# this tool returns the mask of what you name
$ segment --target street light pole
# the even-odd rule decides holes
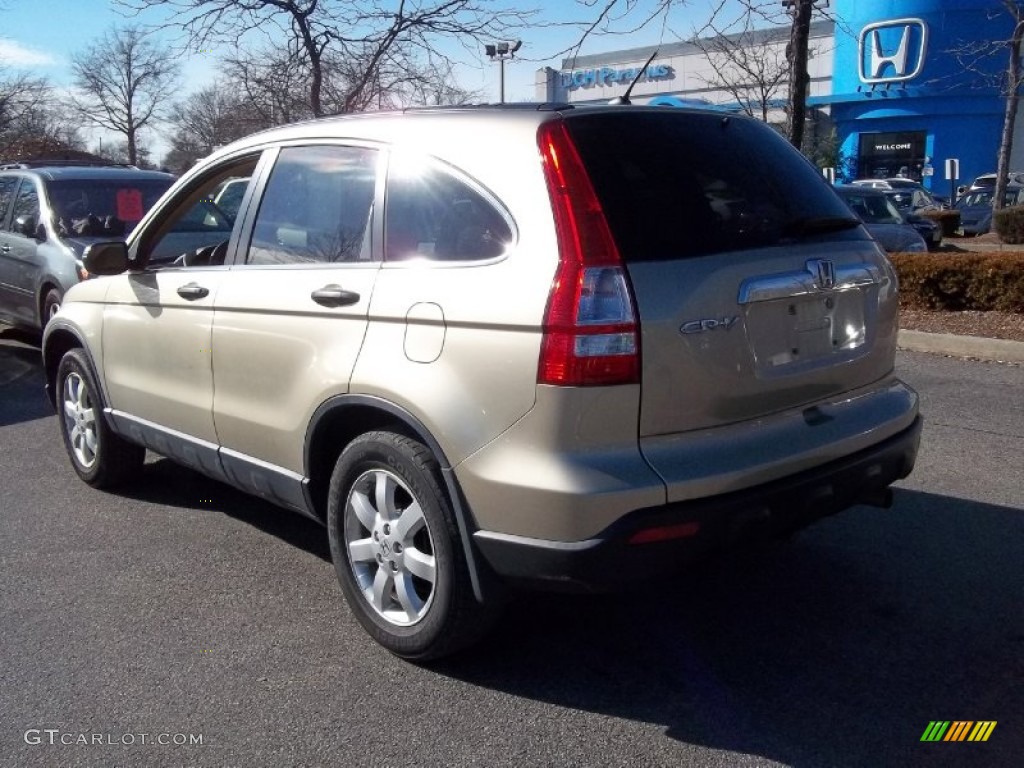
[[[499,92],[500,96],[499,103],[504,104],[505,102],[505,60],[502,56],[499,60]]]
[[[522,47],[522,40],[514,41],[501,41],[484,45],[485,53],[492,61],[497,60],[499,63],[499,95],[501,105],[505,103],[505,60],[508,58],[514,58],[514,53]]]

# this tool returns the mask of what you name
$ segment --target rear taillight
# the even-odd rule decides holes
[[[551,289],[545,314],[538,374],[538,383],[565,386],[604,385],[638,383],[640,374],[638,325],[629,283],[621,258],[592,185],[565,125],[560,121],[550,121],[539,128],[538,137],[545,176],[553,210],[559,249],[559,263]]]

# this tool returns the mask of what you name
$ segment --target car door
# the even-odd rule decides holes
[[[130,247],[130,257],[144,267],[112,279],[103,315],[103,366],[110,404],[120,427],[153,450],[216,475],[220,474],[213,414],[213,369],[211,336],[214,302],[228,272],[227,256],[236,243],[241,225],[215,205],[210,194],[228,176],[252,176],[258,161],[259,153],[229,160],[182,189],[158,210]]]
[[[35,238],[15,231],[15,222],[19,216],[30,217],[38,225],[40,212],[39,193],[35,179],[22,177],[14,198],[7,227],[0,234],[0,251],[4,264],[0,276],[6,295],[4,302],[8,310],[18,322],[34,326],[36,322],[36,299],[35,290],[42,266],[41,258],[38,252],[38,242]]]
[[[17,261],[11,255],[13,239],[8,228],[9,216],[19,180],[18,175],[5,175],[0,177],[0,317],[11,317],[14,313],[14,309],[19,303],[20,298],[16,292],[15,284],[16,280]]]
[[[369,302],[380,264],[373,211],[383,192],[378,150],[370,146],[322,144],[281,147],[263,189],[246,242],[216,297],[212,341],[214,372],[214,417],[224,468],[235,483],[287,506],[301,506],[299,499],[305,432],[315,409],[327,398],[345,392],[366,331]]]

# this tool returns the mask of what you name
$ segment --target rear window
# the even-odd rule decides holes
[[[850,219],[850,212],[836,196],[815,168],[770,127],[746,118],[672,110],[666,107],[665,111],[609,113],[570,116],[566,119],[625,261],[672,259],[789,242],[804,222]],[[862,237],[857,230],[839,227],[829,238]]]
[[[887,195],[880,193],[870,194],[854,189],[837,190],[839,195],[862,221],[869,223],[880,223],[903,224],[903,219]]]
[[[71,231],[73,222],[93,216],[102,220],[111,215],[126,224],[126,232],[134,227],[172,183],[171,179],[134,179],[116,180],[96,179],[48,180],[47,185],[49,201],[55,215],[55,223],[64,230]]]

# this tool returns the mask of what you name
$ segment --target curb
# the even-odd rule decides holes
[[[924,352],[961,357],[967,357],[1000,362],[1024,363],[1024,342],[990,338],[931,333],[908,330],[899,330],[897,344],[900,349],[908,351]]]

